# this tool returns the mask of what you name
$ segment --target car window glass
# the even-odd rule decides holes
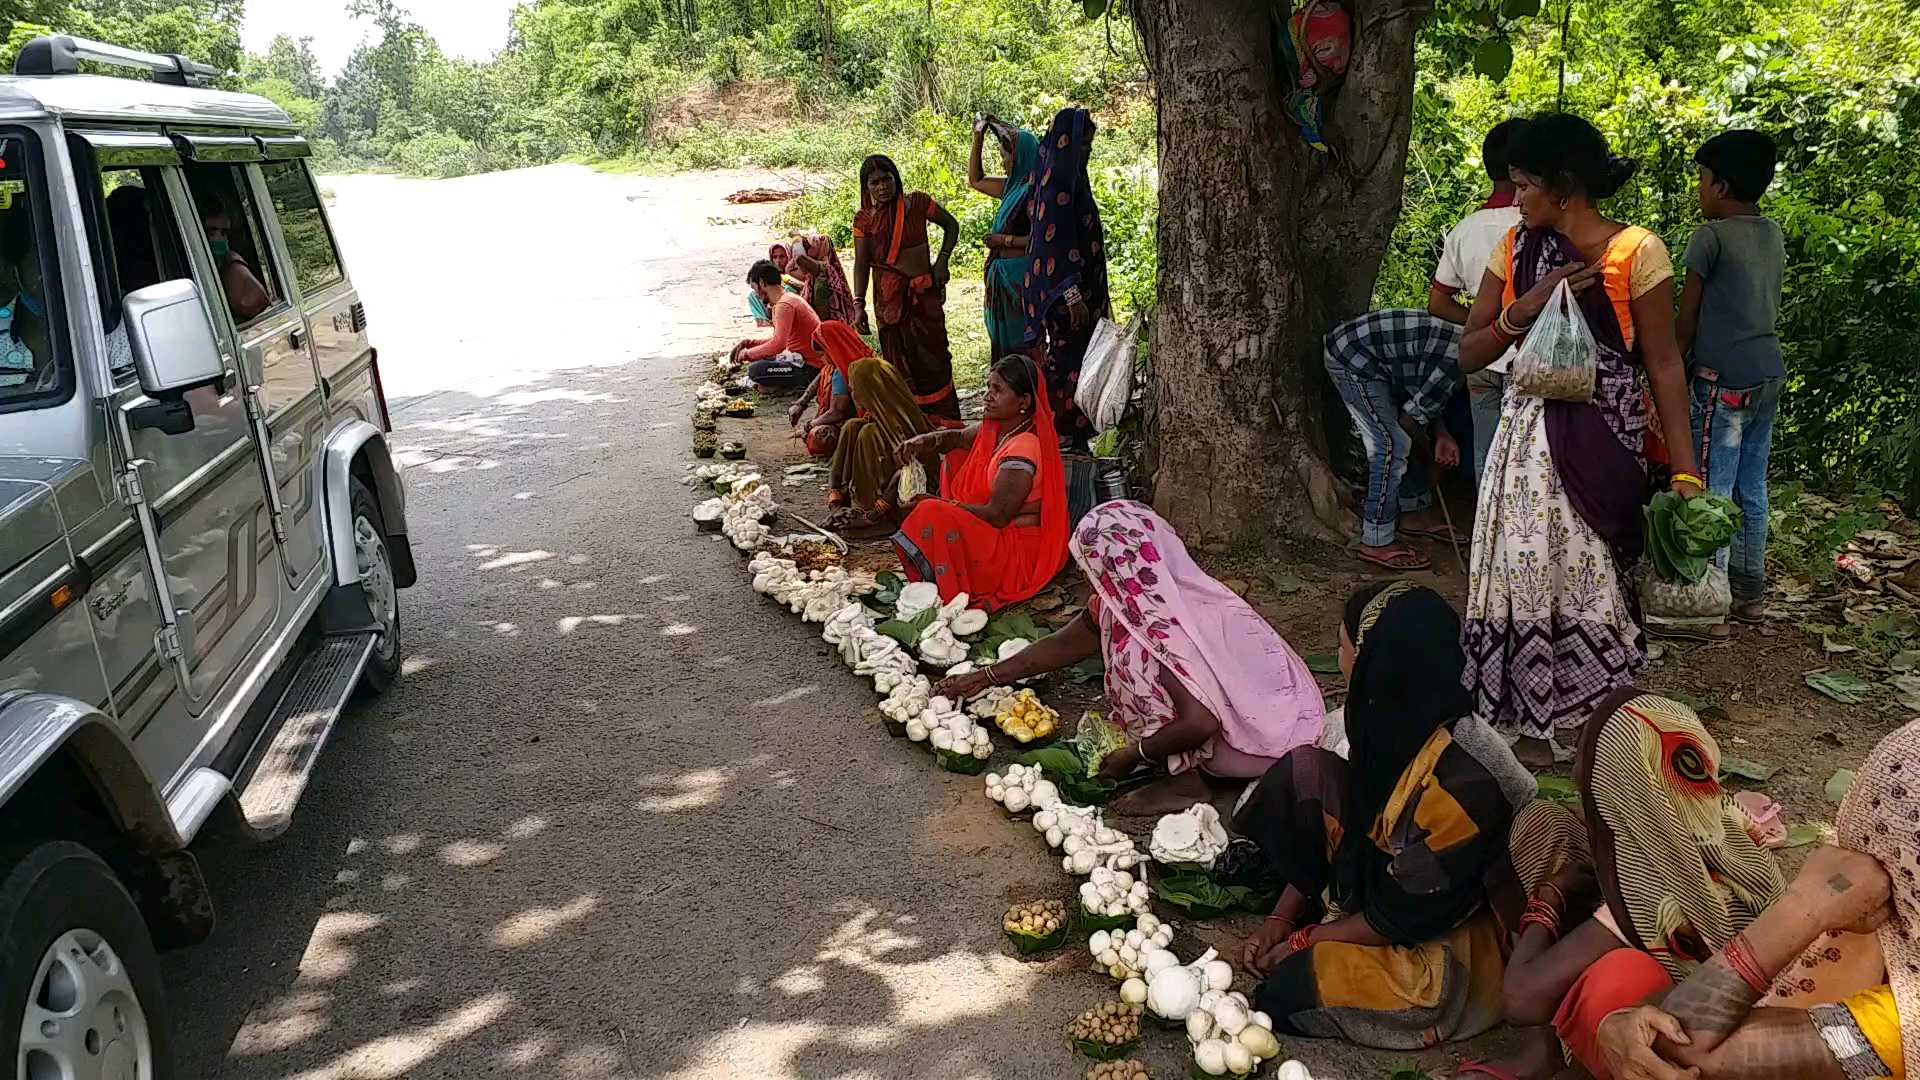
[[[334,243],[327,226],[318,195],[305,166],[300,161],[280,161],[263,164],[261,170],[279,221],[298,284],[303,294],[309,295],[341,279],[342,275]]]
[[[220,281],[235,325],[244,326],[288,296],[270,260],[263,226],[243,165],[192,164],[182,166],[220,275]]]
[[[130,293],[161,282],[191,277],[159,168],[151,167],[112,167],[99,170],[100,217],[105,223],[105,243],[96,238],[93,247],[94,272],[102,284],[104,325],[109,363],[118,384],[133,377],[133,359],[123,326],[123,307],[118,301]]]
[[[65,400],[71,389],[71,365],[66,361],[64,332],[49,214],[40,168],[26,134],[0,134],[0,411]]]

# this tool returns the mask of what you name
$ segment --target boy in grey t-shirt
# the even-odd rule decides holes
[[[1717,558],[1717,565],[1728,572],[1735,620],[1757,622],[1764,611],[1767,516],[1767,467],[1773,426],[1786,373],[1776,326],[1785,258],[1783,231],[1755,205],[1775,175],[1774,140],[1757,130],[1731,130],[1710,138],[1696,153],[1699,203],[1706,221],[1693,233],[1682,258],[1687,272],[1677,323],[1680,348],[1688,360],[1693,435],[1706,489],[1733,498],[1743,512],[1743,527]]]

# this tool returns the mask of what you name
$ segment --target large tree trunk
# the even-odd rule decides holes
[[[1159,201],[1157,305],[1152,330],[1153,504],[1190,539],[1281,531],[1325,536],[1344,529],[1350,517],[1327,461],[1326,418],[1333,394],[1322,365],[1321,338],[1335,322],[1365,310],[1399,208],[1411,116],[1414,30],[1427,5],[1421,0],[1347,0],[1354,17],[1354,54],[1344,81],[1328,103],[1326,135],[1332,155],[1312,150],[1282,109],[1291,85],[1273,41],[1290,10],[1265,0],[1133,0],[1158,95]]]

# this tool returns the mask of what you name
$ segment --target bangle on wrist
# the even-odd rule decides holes
[[[1704,490],[1705,486],[1701,478],[1692,473],[1686,472],[1675,472],[1670,477],[1671,483],[1689,483]]]
[[[1305,950],[1313,945],[1312,934],[1312,927],[1306,927],[1296,931],[1289,937],[1288,942],[1290,952],[1298,953]]]
[[[1765,995],[1770,987],[1770,981],[1761,969],[1743,933],[1735,936],[1722,951],[1721,955],[1729,968],[1758,995]]]

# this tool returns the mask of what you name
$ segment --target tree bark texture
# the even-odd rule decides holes
[[[1327,461],[1327,416],[1346,421],[1322,366],[1322,336],[1337,322],[1365,310],[1400,204],[1411,120],[1414,30],[1427,7],[1413,0],[1347,0],[1354,27],[1354,51],[1346,78],[1327,102],[1324,134],[1332,154],[1311,149],[1283,109],[1292,84],[1274,44],[1291,9],[1266,0],[1133,0],[1158,97],[1159,199],[1157,304],[1151,330],[1154,507],[1191,539],[1220,539],[1240,532],[1330,535],[1351,521]]]

